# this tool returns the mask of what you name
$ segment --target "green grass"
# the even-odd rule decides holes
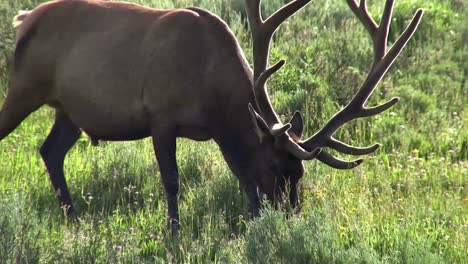
[[[372,99],[372,104],[399,95],[402,101],[390,111],[379,116],[351,123],[338,132],[337,137],[358,146],[380,141],[384,145],[377,153],[365,159],[365,163],[351,171],[334,170],[316,161],[306,162],[307,171],[302,183],[303,212],[299,217],[267,208],[260,218],[249,219],[246,200],[240,192],[237,180],[229,170],[214,142],[199,143],[179,139],[177,153],[180,171],[180,216],[183,227],[177,240],[172,239],[166,228],[166,202],[150,140],[120,143],[102,143],[94,148],[84,135],[66,158],[67,179],[80,217],[79,223],[67,223],[52,191],[51,185],[38,151],[52,124],[53,111],[45,107],[30,116],[19,128],[0,143],[0,263],[141,263],[249,263],[468,263],[468,195],[467,186],[468,164],[468,114],[465,109],[468,104],[466,80],[468,69],[468,8],[462,0],[401,0],[396,1],[390,41],[394,41],[408,23],[417,7],[425,8],[426,13],[416,34],[381,84]],[[272,59],[287,58],[288,64],[269,82],[274,107],[285,120],[296,108],[305,112],[307,135],[311,134],[348,100],[366,75],[371,58],[370,41],[343,1],[316,0],[281,28],[273,44]],[[202,6],[218,14],[226,20],[237,36],[248,57],[251,50],[242,1],[210,0],[150,1],[134,1],[154,7]],[[20,0],[0,2],[0,92],[6,93],[14,35],[10,22],[17,10],[34,7],[39,1]],[[286,0],[264,0],[264,9],[270,14]],[[370,9],[376,18],[383,7],[382,1],[370,1]]]

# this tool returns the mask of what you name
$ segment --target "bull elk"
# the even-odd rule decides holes
[[[177,196],[179,189],[176,155],[176,137],[184,137],[199,141],[214,140],[219,147],[228,165],[238,179],[248,198],[252,214],[258,215],[261,204],[259,196],[263,194],[271,201],[287,198],[293,207],[298,208],[298,183],[304,172],[303,161],[316,159],[336,169],[351,169],[360,164],[363,160],[346,161],[336,158],[321,148],[330,148],[350,155],[366,155],[375,151],[379,145],[361,148],[348,145],[332,137],[338,129],[353,119],[376,115],[388,109],[399,101],[396,97],[381,105],[369,108],[364,106],[377,85],[416,30],[423,14],[419,9],[410,24],[388,51],[387,40],[394,0],[386,1],[379,26],[368,13],[365,1],[347,0],[347,4],[369,33],[373,42],[374,60],[367,77],[350,102],[311,137],[303,139],[303,116],[297,110],[288,123],[282,124],[270,102],[266,84],[269,77],[284,65],[284,59],[269,68],[269,50],[272,37],[277,29],[284,21],[310,2],[310,0],[295,0],[288,3],[268,18],[263,20],[259,0],[246,0],[245,4],[253,41],[254,70],[252,71],[234,35],[224,21],[208,11],[194,7],[170,10],[159,10],[128,3],[91,0],[73,1],[58,0],[42,4],[33,10],[16,16],[14,20],[17,36],[10,87],[0,113],[0,141],[12,132],[28,115],[45,104],[55,109],[55,122],[40,151],[59,202],[70,216],[75,211],[64,176],[63,165],[65,156],[84,131],[95,143],[99,140],[117,141],[142,139],[151,136],[167,198],[169,221],[174,232],[178,229],[179,223]]]

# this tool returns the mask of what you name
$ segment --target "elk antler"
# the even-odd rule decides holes
[[[311,0],[295,0],[285,5],[264,21],[261,14],[260,5],[261,0],[246,0],[246,9],[252,34],[253,42],[254,74],[253,84],[256,103],[260,115],[256,113],[253,107],[249,104],[249,110],[252,116],[265,126],[269,128],[270,133],[275,139],[277,146],[287,151],[298,159],[305,160],[314,159],[322,149],[317,148],[309,151],[304,149],[293,140],[287,133],[291,126],[291,124],[282,125],[277,116],[271,104],[265,85],[269,77],[283,66],[285,62],[283,59],[271,67],[267,69],[270,45],[272,37],[279,25],[308,3]]]
[[[265,84],[270,76],[284,65],[284,60],[282,60],[270,68],[267,69],[271,39],[277,29],[285,20],[293,15],[312,0],[296,0],[292,1],[281,8],[265,20],[262,17],[260,4],[262,0],[245,0],[247,14],[252,35],[253,43],[254,75],[254,90],[258,108],[261,115],[270,127],[280,122],[271,104]]]
[[[380,146],[377,144],[363,148],[353,147],[335,139],[333,136],[338,129],[351,120],[362,117],[366,117],[376,115],[390,108],[400,100],[396,97],[383,104],[369,108],[364,106],[368,99],[372,94],[376,86],[388,70],[414,33],[418,26],[424,11],[419,9],[415,14],[411,22],[387,53],[387,39],[393,8],[394,0],[387,0],[379,26],[375,22],[368,13],[365,0],[361,0],[359,5],[353,0],[347,0],[348,5],[364,26],[370,35],[373,43],[374,57],[374,61],[366,79],[360,88],[347,105],[340,111],[333,116],[321,129],[308,139],[298,144],[307,150],[312,150],[321,147],[329,147],[343,153],[353,155],[365,155],[373,152]],[[351,161],[344,161],[336,158],[323,150],[316,158],[332,167],[340,169],[348,169],[353,168],[362,163],[362,159]]]

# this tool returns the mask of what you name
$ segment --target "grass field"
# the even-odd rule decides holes
[[[180,171],[180,210],[182,229],[177,240],[172,239],[166,228],[166,201],[150,139],[122,143],[102,142],[95,148],[84,135],[69,154],[66,161],[66,175],[79,215],[79,223],[67,223],[57,202],[38,150],[52,125],[53,111],[45,106],[30,116],[14,132],[0,142],[0,263],[340,263],[468,263],[468,127],[468,89],[466,83],[468,68],[468,5],[459,0],[396,0],[390,37],[390,43],[402,32],[418,7],[425,8],[425,15],[417,32],[379,87],[372,100],[375,104],[396,95],[402,101],[389,111],[376,117],[353,122],[340,130],[337,137],[355,145],[366,145],[377,141],[384,145],[356,169],[349,171],[331,169],[317,161],[307,161],[301,191],[303,207],[301,216],[292,216],[267,207],[260,218],[249,219],[246,199],[240,191],[237,179],[230,172],[214,142],[198,143],[183,139],[178,140],[177,154]],[[312,134],[335,112],[344,105],[365,77],[372,58],[370,40],[343,0],[315,0],[280,29],[273,45],[272,61],[285,57],[289,63],[269,83],[275,109],[285,118],[298,108],[306,114],[306,135]],[[250,37],[246,27],[242,0],[140,0],[135,2],[154,7],[202,6],[221,16],[232,27],[249,59],[251,50]],[[0,106],[8,88],[14,33],[10,21],[19,10],[32,8],[42,1],[32,0],[1,0],[0,5],[0,94]],[[263,0],[265,12],[270,14],[287,0]],[[369,1],[371,14],[377,19],[383,7],[383,1]]]

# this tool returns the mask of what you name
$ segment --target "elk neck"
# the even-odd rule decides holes
[[[255,97],[252,88],[246,89],[236,89],[243,91],[244,95],[237,98],[246,98],[240,102],[234,102],[226,105],[226,115],[224,118],[218,119],[218,130],[213,134],[213,138],[218,145],[225,159],[233,173],[241,180],[246,178],[248,174],[252,172],[252,168],[255,168],[256,158],[260,148],[260,143],[256,134],[254,131],[253,124],[248,108],[248,104],[256,105]],[[251,79],[251,72],[247,72],[247,76]]]

